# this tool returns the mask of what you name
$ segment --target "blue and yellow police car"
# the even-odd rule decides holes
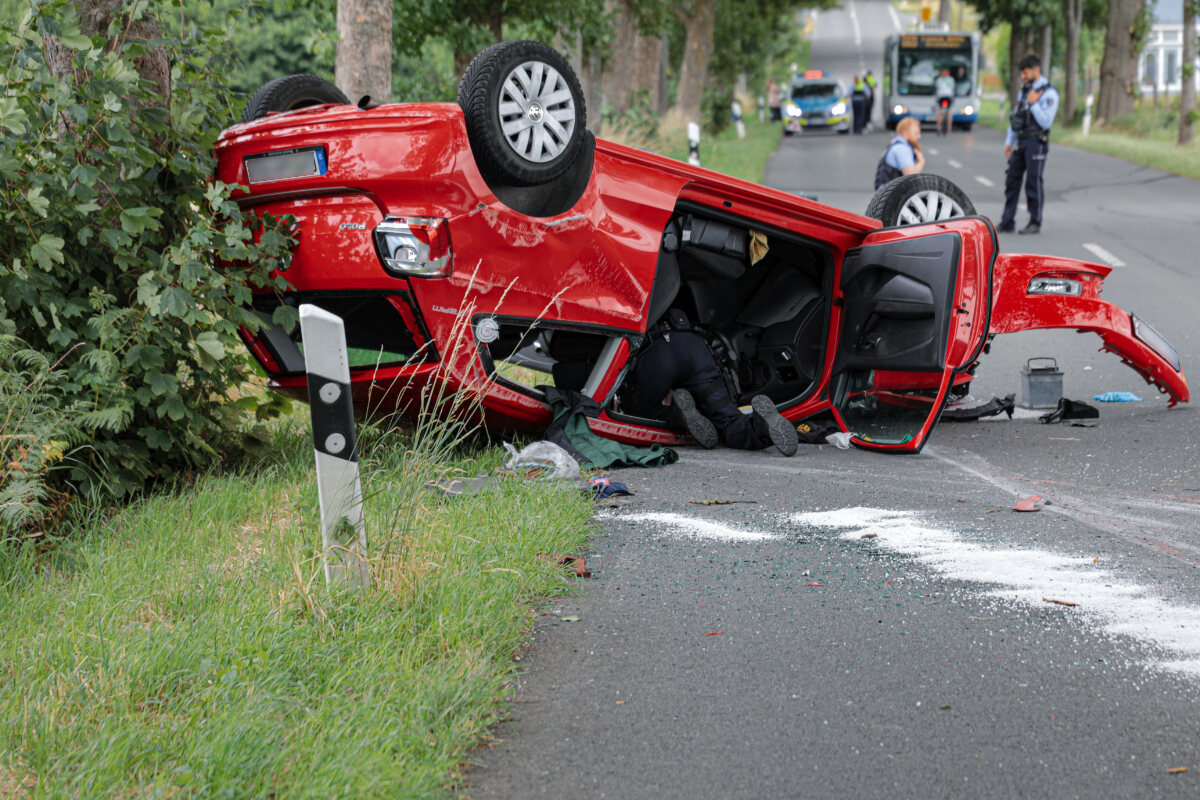
[[[793,79],[782,110],[784,135],[788,136],[805,129],[819,128],[836,130],[841,134],[849,133],[852,121],[850,99],[847,91],[843,84],[823,70],[810,69],[797,74]]]

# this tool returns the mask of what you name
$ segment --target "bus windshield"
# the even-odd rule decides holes
[[[902,95],[934,95],[934,80],[943,69],[947,69],[956,82],[956,96],[970,95],[974,87],[971,80],[973,59],[970,40],[966,39],[964,47],[905,47],[902,42],[898,52],[896,91]],[[961,40],[965,37],[955,37]]]

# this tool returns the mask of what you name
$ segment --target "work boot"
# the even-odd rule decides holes
[[[780,415],[773,401],[765,395],[756,395],[751,402],[753,413],[753,426],[760,436],[768,439],[782,455],[790,457],[796,453],[798,444],[797,432],[793,424]]]
[[[996,227],[996,231],[999,233],[1014,233],[1016,230],[1014,222],[1007,224],[1001,224]]]
[[[1021,235],[1036,234],[1040,233],[1040,225],[1036,223],[1031,222],[1017,233]]]
[[[683,389],[676,389],[673,393],[673,404],[679,417],[688,433],[705,449],[714,449],[718,443],[718,435],[715,427],[712,422],[701,414],[691,393]]]

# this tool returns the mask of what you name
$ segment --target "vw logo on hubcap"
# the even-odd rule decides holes
[[[527,115],[530,120],[535,123],[541,121],[544,113],[543,107],[538,102],[534,102],[529,105],[527,112]]]

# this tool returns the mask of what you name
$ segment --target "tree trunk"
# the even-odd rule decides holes
[[[648,36],[638,33],[637,20],[629,3],[623,0],[610,0],[608,7],[615,21],[608,62],[603,82],[604,103],[618,114],[625,112],[632,106],[639,93],[644,93],[651,109],[657,111],[661,101],[659,74],[662,59],[663,39],[660,35]]]
[[[1019,101],[1022,83],[1018,66],[1020,61],[1026,54],[1026,31],[1013,22],[1010,29],[1008,85],[1009,108],[1014,109]]]
[[[1110,0],[1107,8],[1105,46],[1101,67],[1100,88],[1096,114],[1098,120],[1109,121],[1134,111],[1134,97],[1136,89],[1136,69],[1140,38],[1140,24],[1145,7],[1145,0]]]
[[[1041,40],[1038,52],[1042,65],[1042,74],[1049,80],[1051,75],[1051,71],[1053,56],[1053,26],[1047,23],[1041,30]]]
[[[376,104],[389,103],[392,95],[392,44],[393,4],[391,0],[338,0],[336,10],[338,39],[335,67],[335,83],[353,103],[368,94]]]
[[[1195,66],[1197,55],[1196,17],[1200,9],[1200,0],[1183,0],[1183,36],[1180,111],[1180,124],[1178,142],[1182,145],[1188,144],[1193,140],[1196,109],[1196,87]]]
[[[1066,37],[1065,48],[1065,68],[1062,109],[1064,122],[1070,124],[1074,119],[1078,101],[1080,33],[1082,28],[1083,0],[1062,0],[1062,10]]]
[[[952,0],[940,0],[938,16],[938,22],[945,24],[948,26],[951,20]]]
[[[124,11],[124,0],[75,0],[74,4],[79,11],[81,32],[87,35],[108,37],[108,30],[114,18]],[[169,107],[171,83],[169,58],[162,47],[133,58],[134,68],[142,78],[153,84],[155,94],[161,99],[160,106]],[[125,41],[150,40],[162,37],[161,27],[153,17],[147,15],[135,20],[123,19]],[[47,60],[52,73],[65,80],[73,79],[70,54],[54,37],[47,37]]]
[[[680,74],[676,110],[685,121],[701,122],[701,108],[704,89],[708,79],[709,66],[713,52],[716,15],[716,0],[692,0],[690,13],[676,13],[685,30],[686,40]]]

